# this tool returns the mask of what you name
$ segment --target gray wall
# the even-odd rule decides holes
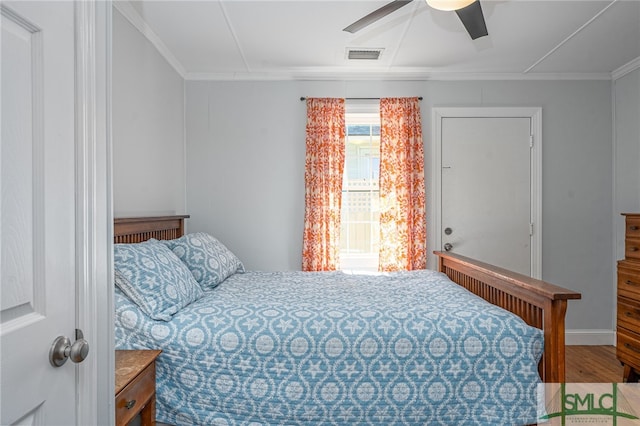
[[[113,14],[112,136],[113,146],[113,201],[115,217],[161,214],[184,213],[185,208],[184,135],[184,80],[157,51],[155,47],[124,18],[115,8]]]
[[[614,165],[615,179],[614,229],[615,237],[615,260],[624,258],[624,235],[625,231],[624,218],[618,213],[625,213],[640,212],[640,76],[640,69],[626,75],[614,81],[614,107],[615,113],[614,130],[615,140],[614,138],[615,161]]]
[[[450,106],[538,106],[543,108],[543,279],[583,293],[583,300],[570,303],[567,324],[568,329],[613,330],[614,264],[612,260],[613,184],[612,104],[611,81],[497,81],[463,82],[428,81],[414,82],[371,81],[349,82],[328,81],[280,82],[190,82],[186,83],[187,181],[187,209],[191,217],[189,227],[190,231],[207,231],[217,236],[242,259],[248,269],[271,270],[295,270],[300,268],[304,204],[305,107],[299,96],[345,97],[423,96],[422,113],[425,144],[425,174],[428,180],[431,175],[431,107]],[[427,180],[427,211],[431,204],[430,182]]]

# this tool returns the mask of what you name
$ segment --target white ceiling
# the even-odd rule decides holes
[[[159,50],[184,78],[229,80],[381,78],[386,79],[503,79],[586,78],[607,79],[640,66],[640,0],[551,0],[481,0],[489,35],[472,42],[455,13],[433,10],[422,0],[417,0],[355,34],[342,31],[344,27],[390,1],[364,0],[341,1],[323,0],[248,0],[154,1],[116,1],[116,8],[153,42]],[[384,48],[379,61],[346,59],[346,48]]]

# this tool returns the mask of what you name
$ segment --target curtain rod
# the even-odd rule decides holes
[[[382,98],[376,97],[348,97],[343,99],[347,100],[379,100]],[[304,97],[300,97],[300,101],[305,101],[307,98],[303,96]],[[421,97],[418,97],[418,100],[423,100],[423,97],[419,96]]]

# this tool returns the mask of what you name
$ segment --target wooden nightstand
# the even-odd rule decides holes
[[[141,416],[141,426],[147,426],[155,425],[156,382],[155,377],[155,360],[161,352],[160,350],[116,350],[115,355],[115,410],[116,426],[126,426],[139,412]]]

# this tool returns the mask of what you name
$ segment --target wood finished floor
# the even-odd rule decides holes
[[[566,378],[566,383],[605,383],[622,382],[623,369],[620,363],[616,358],[616,351],[614,346],[566,346],[565,354]]]

